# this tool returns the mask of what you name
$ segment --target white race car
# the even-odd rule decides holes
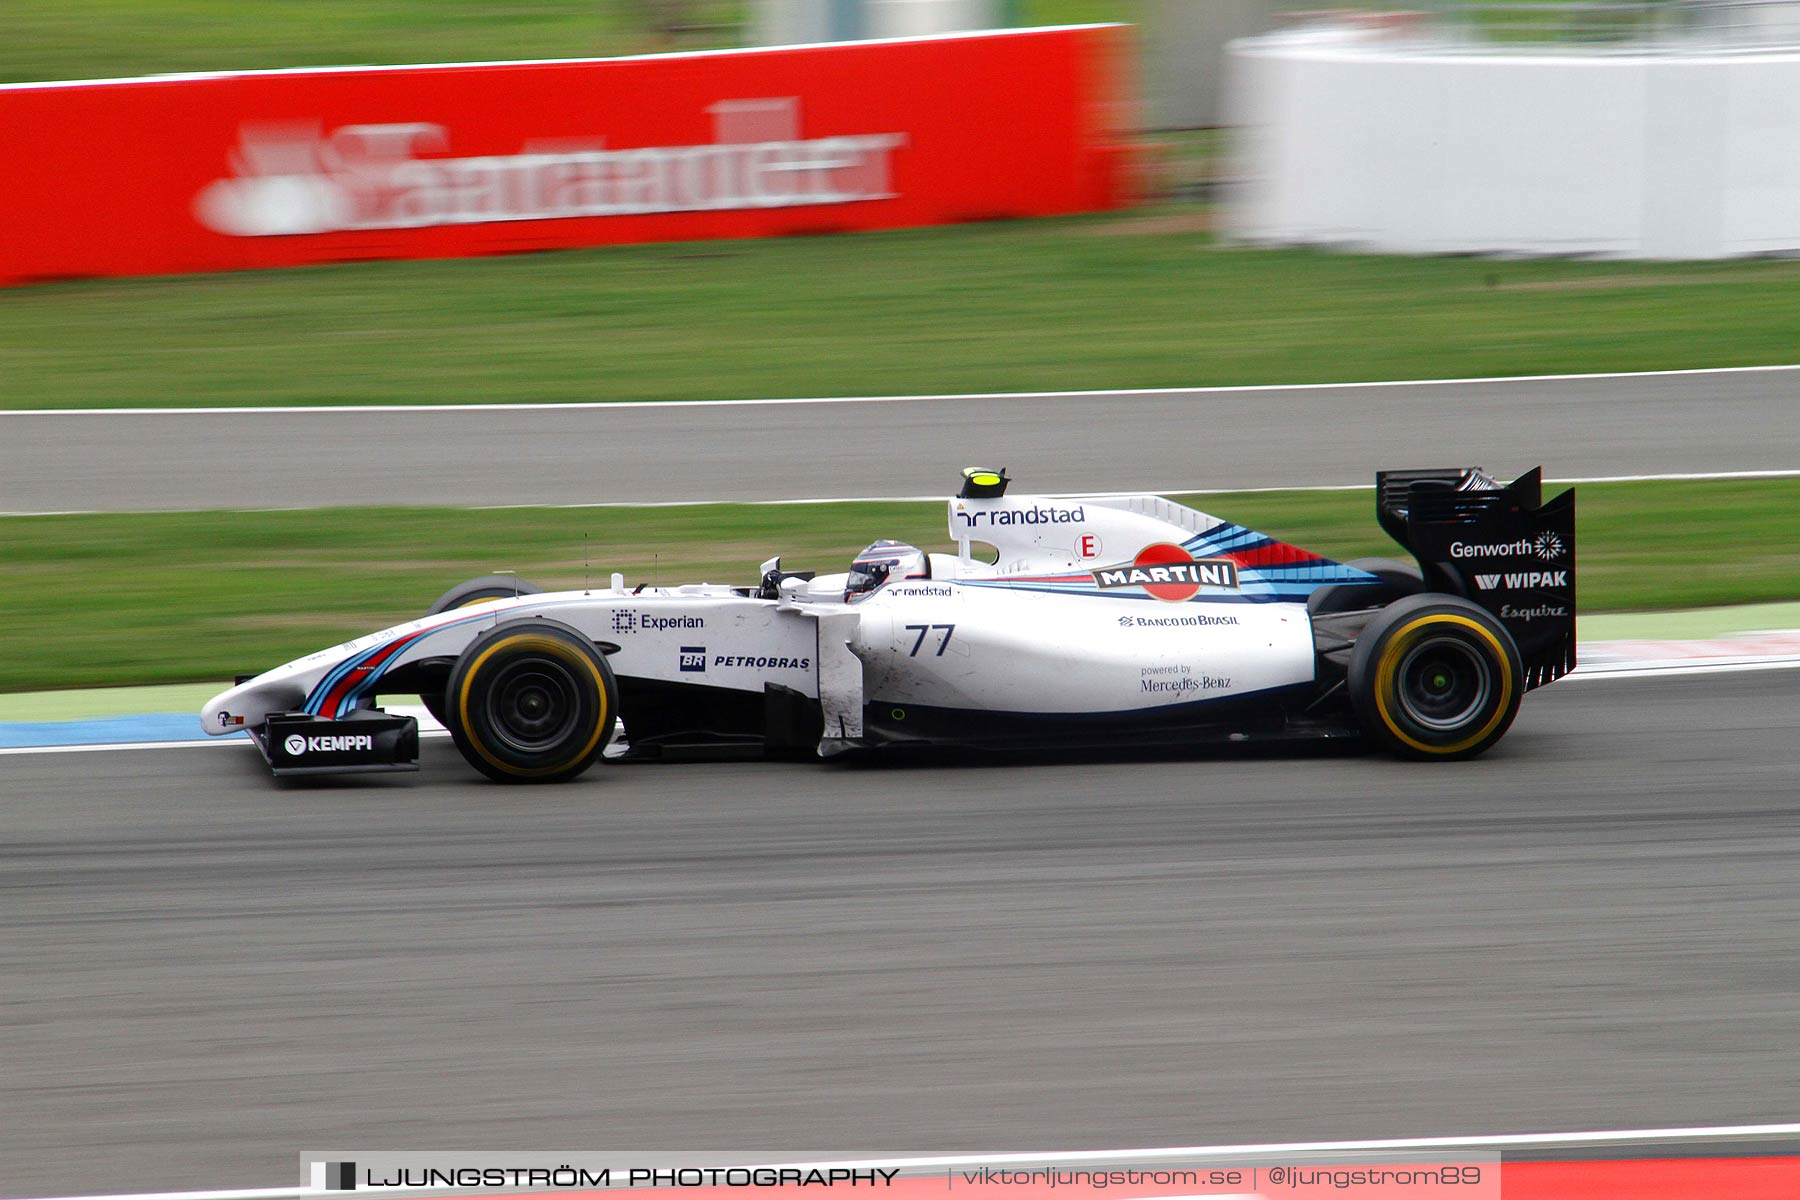
[[[1402,756],[1445,760],[1478,755],[1505,734],[1524,692],[1559,678],[1575,665],[1575,540],[1573,491],[1542,503],[1537,470],[1506,486],[1475,469],[1383,472],[1377,479],[1377,520],[1417,561],[1337,563],[1159,496],[1064,498],[1008,495],[1005,472],[970,469],[948,507],[953,553],[932,553],[878,540],[839,575],[783,571],[779,557],[764,563],[757,584],[628,588],[617,574],[607,588],[549,593],[502,576],[454,587],[422,618],[321,651],[239,682],[203,709],[207,733],[251,732],[276,775],[417,769],[417,720],[375,707],[383,695],[418,694],[474,768],[501,782],[570,780],[602,757],[844,752],[926,746],[1033,748],[1176,746],[1263,739],[1362,738]]]

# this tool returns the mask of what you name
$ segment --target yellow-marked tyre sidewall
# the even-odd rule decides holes
[[[467,580],[444,592],[426,611],[424,615],[431,616],[491,600],[538,594],[544,590],[532,582],[509,576],[490,575]]]
[[[501,782],[557,782],[576,777],[596,760],[612,735],[617,715],[617,686],[605,658],[576,630],[557,622],[534,620],[502,624],[475,641],[463,654],[450,676],[445,697],[449,727],[459,751],[477,770]],[[567,734],[540,752],[523,752],[513,746],[493,727],[490,692],[507,667],[533,658],[552,661],[566,670],[574,688],[575,718]]]
[[[1379,744],[1401,756],[1427,760],[1455,760],[1477,756],[1499,740],[1514,719],[1523,690],[1523,664],[1509,634],[1487,612],[1455,596],[1420,596],[1392,605],[1361,635],[1350,677],[1351,697],[1367,733]],[[1410,651],[1428,640],[1448,637],[1481,656],[1492,674],[1491,698],[1460,728],[1452,732],[1433,730],[1409,721],[1400,698],[1400,670]]]
[[[542,593],[543,589],[534,583],[511,576],[488,575],[467,580],[446,591],[425,611],[425,616],[434,616],[494,600]],[[449,701],[443,692],[428,688],[420,692],[421,703],[439,723],[449,728]]]

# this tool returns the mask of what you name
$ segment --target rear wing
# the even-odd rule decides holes
[[[1380,472],[1377,477],[1377,516],[1383,529],[1418,559],[1427,589],[1460,595],[1488,610],[1510,631],[1522,654],[1527,689],[1550,683],[1574,669],[1576,654],[1576,545],[1574,489],[1566,490],[1546,503],[1542,499],[1541,467],[1503,485],[1477,468]]]

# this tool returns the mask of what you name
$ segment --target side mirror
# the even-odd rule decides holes
[[[759,585],[756,597],[763,599],[776,599],[779,595],[778,587],[782,577],[780,556],[778,555],[761,564]]]

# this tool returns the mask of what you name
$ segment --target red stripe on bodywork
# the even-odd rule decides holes
[[[1236,562],[1240,567],[1249,568],[1268,566],[1322,563],[1326,561],[1314,554],[1286,543],[1275,542],[1252,549],[1226,552],[1222,556]]]
[[[365,662],[346,673],[326,696],[319,709],[320,716],[335,719],[339,714],[339,707],[350,692],[403,647],[426,631],[421,631],[390,643]]]

